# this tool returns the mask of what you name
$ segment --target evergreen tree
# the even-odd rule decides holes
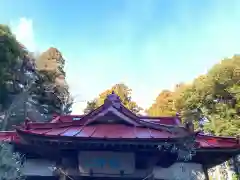
[[[72,98],[68,90],[68,87],[65,81],[62,81],[62,74],[65,78],[65,73],[63,70],[65,62],[60,52],[54,48],[50,48],[49,50],[38,56],[34,57],[33,53],[27,51],[25,47],[18,42],[7,26],[0,25],[0,100],[0,115],[1,121],[0,125],[2,130],[8,130],[12,128],[12,125],[19,125],[27,118],[33,121],[49,121],[52,119],[52,115],[57,113],[62,114],[71,113]],[[47,61],[51,58],[51,62]],[[45,67],[51,67],[49,68],[44,68]]]
[[[1,143],[0,146],[0,180],[21,180],[25,179],[22,173],[22,163],[23,159],[20,154],[16,153],[13,152],[13,149],[11,145],[6,143]]]

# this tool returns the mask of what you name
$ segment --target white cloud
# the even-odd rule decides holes
[[[36,44],[34,36],[33,22],[32,19],[30,19],[23,17],[24,18],[20,18],[17,22],[11,23],[11,27],[13,32],[16,36],[17,40],[23,44],[27,49],[33,52],[37,51],[36,50]]]

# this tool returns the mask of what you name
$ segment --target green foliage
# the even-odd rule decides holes
[[[53,114],[57,113],[58,114],[70,114],[73,101],[67,87],[58,85],[55,84],[56,74],[54,71],[41,71],[39,72],[38,73],[38,79],[34,85],[32,87],[30,91],[30,94],[32,98],[36,103],[37,109],[39,112],[45,116],[45,121],[47,121],[51,120]]]
[[[231,136],[240,135],[240,120],[239,122],[240,114],[240,56],[236,55],[231,58],[225,59],[211,68],[207,74],[198,77],[189,85],[182,84],[177,86],[173,92],[167,91],[162,91],[154,103],[147,111],[148,114],[157,116],[168,115],[174,115],[177,111],[181,113],[183,121],[193,120],[196,128],[198,128],[198,120],[204,116],[208,118],[209,122],[205,123],[204,130],[216,135]],[[199,108],[203,112],[194,111]]]
[[[174,99],[173,92],[172,92],[168,90],[165,90],[160,93],[155,102],[146,112],[151,116],[172,116],[176,114],[175,106],[174,103]]]
[[[13,151],[13,147],[9,144],[5,143],[1,143],[0,146],[0,180],[23,180],[24,178],[23,174],[22,173],[22,160],[23,160],[19,153],[14,153]]]
[[[97,100],[95,99],[91,101],[89,101],[88,100],[87,105],[85,109],[84,110],[84,114],[88,114],[90,112],[94,110],[98,107],[97,104]]]
[[[56,83],[56,78],[61,75],[65,75],[65,72],[63,71],[65,60],[63,59],[61,54],[57,49],[53,48],[43,53],[41,57],[41,68],[36,67],[35,59],[32,53],[28,52],[15,38],[8,26],[0,25],[0,113],[4,115],[1,125],[1,130],[7,130],[11,129],[12,125],[20,125],[27,117],[33,121],[48,121],[52,119],[52,114],[58,113],[59,114],[67,114],[71,113],[72,100],[70,94],[66,85],[62,86]],[[60,60],[60,65],[52,63]],[[52,59],[50,66],[48,63],[48,59]],[[43,68],[47,65],[52,68]]]
[[[239,175],[234,174],[232,178],[232,180],[239,180]]]
[[[17,60],[18,57],[22,57],[22,53],[23,53],[20,46],[15,37],[12,33],[8,26],[7,26],[0,24],[0,56],[1,62],[0,60],[1,66],[1,68],[5,67],[6,68],[15,64]],[[2,69],[1,73],[6,73],[6,71],[4,72],[2,68],[1,71]],[[0,74],[3,75],[5,74]]]
[[[69,88],[65,82],[65,80],[63,84],[59,83],[59,79],[64,78],[65,76],[64,67],[65,63],[65,59],[63,59],[61,52],[54,48],[50,48],[44,52],[37,58],[36,63],[37,69],[38,79],[34,87],[31,92],[33,99],[37,102],[39,106],[43,107],[38,109],[45,117],[48,121],[52,119],[51,114],[70,114],[72,105],[73,104],[73,100],[69,92]]]
[[[121,83],[113,86],[112,88],[105,91],[99,95],[99,97],[92,101],[88,102],[86,109],[83,111],[86,113],[102,105],[103,104],[106,97],[114,91],[120,98],[122,102],[122,104],[130,110],[135,113],[138,113],[143,109],[137,105],[136,102],[132,101],[131,97],[131,93],[132,91],[129,87],[122,83]]]
[[[2,108],[6,108],[8,100],[9,85],[11,84],[15,77],[13,73],[15,65],[19,63],[19,58],[23,57],[24,52],[23,48],[21,48],[15,37],[12,33],[8,26],[7,26],[0,24],[0,88],[0,103],[2,106]]]

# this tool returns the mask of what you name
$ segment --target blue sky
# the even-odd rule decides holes
[[[66,59],[66,66],[67,80],[73,95],[78,95],[77,101],[84,101],[92,99],[104,90],[119,82],[125,82],[133,91],[133,99],[145,108],[151,104],[162,89],[168,89],[180,82],[189,82],[194,78],[203,73],[222,58],[229,57],[240,52],[240,0],[234,0],[110,0],[74,0],[68,1],[58,0],[0,0],[0,22],[9,24],[19,40],[25,44],[32,51],[43,51],[52,46],[58,48]],[[74,104],[74,113],[80,113],[86,102]]]

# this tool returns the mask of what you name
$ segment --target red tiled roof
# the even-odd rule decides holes
[[[129,127],[125,125],[104,125],[100,124],[98,125],[94,125],[83,127],[82,126],[78,127],[65,127],[52,129],[47,128],[43,129],[37,129],[29,131],[30,130],[22,130],[26,133],[43,136],[60,137],[66,137],[87,138],[93,138],[124,139],[131,139],[136,138],[140,140],[155,139],[161,139],[174,138],[175,136],[171,133],[140,127],[135,127],[135,130],[133,130],[133,127]],[[199,148],[204,149],[216,149],[214,148],[223,149],[239,149],[240,151],[240,146],[238,138],[228,137],[229,138],[224,137],[210,136],[202,134],[198,134],[196,137],[196,141],[199,145]],[[0,132],[0,141],[9,142],[21,143],[20,139],[18,135],[15,131],[11,131],[7,132]]]
[[[239,140],[237,138],[231,137],[225,137],[211,136],[203,134],[198,134],[196,141],[197,142],[198,142],[201,148],[233,148],[231,147],[239,148],[240,151],[240,147]]]
[[[58,116],[54,117],[52,121],[51,120],[52,123],[67,122],[71,122],[76,120],[80,120],[84,115],[64,115],[62,116]]]
[[[113,92],[112,94],[108,95],[103,105],[99,107],[87,114],[83,115],[75,115],[55,116],[54,119],[50,122],[54,123],[63,122],[72,122],[78,120],[80,120],[82,124],[88,123],[97,116],[105,112],[106,115],[106,111],[111,111],[112,110],[119,113],[123,115],[129,119],[131,119],[130,121],[135,124],[140,122],[141,121],[152,122],[157,124],[168,125],[178,126],[182,124],[181,123],[178,116],[172,117],[155,117],[143,116],[139,116],[135,114],[125,107],[121,102],[119,97]]]
[[[105,101],[103,105],[86,115],[82,116],[74,116],[72,115],[55,117],[50,123],[35,123],[27,122],[22,126],[17,128],[18,135],[16,132],[4,132],[0,133],[0,141],[8,141],[19,142],[19,136],[23,133],[26,135],[33,135],[46,138],[51,137],[57,138],[66,137],[71,137],[75,139],[91,139],[89,140],[98,139],[121,140],[147,140],[145,141],[154,140],[160,141],[162,140],[190,136],[193,134],[181,125],[180,120],[176,117],[150,117],[138,116],[133,113],[122,105],[114,94],[112,94],[110,100]],[[240,148],[240,145],[236,138],[228,138],[216,137],[198,134],[195,141],[198,142],[200,148]]]
[[[16,131],[4,131],[0,132],[0,141],[3,142],[19,142],[19,139],[17,135]]]
[[[179,121],[177,117],[158,117],[142,116],[138,116],[140,120],[144,121],[149,122],[160,124],[167,125],[181,125],[180,119]],[[54,117],[52,121],[50,122],[52,123],[69,122],[80,120],[81,120],[84,115],[66,115],[62,116],[58,116]]]
[[[179,137],[170,132],[157,130],[144,127],[137,127],[121,124],[95,124],[93,125],[86,126],[80,125],[82,126],[65,127],[50,129],[42,129],[28,130],[24,132],[37,135],[51,136],[55,136],[59,137],[64,136],[68,137],[85,138],[95,138],[124,139],[134,139],[138,138],[143,139],[163,139],[174,138]]]
[[[177,118],[179,117],[154,117],[144,116],[140,116],[139,118],[144,121],[151,122],[159,124],[170,125],[177,125],[175,126],[181,125],[181,123],[179,119]]]

